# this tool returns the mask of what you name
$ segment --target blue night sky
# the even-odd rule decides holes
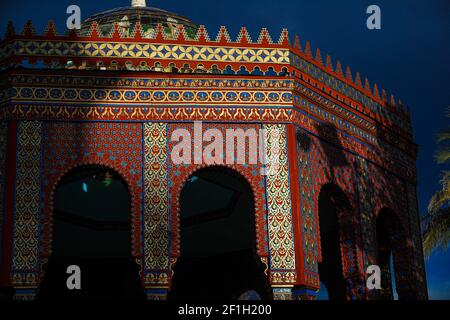
[[[376,83],[412,108],[415,141],[421,147],[418,161],[419,175],[419,202],[421,212],[425,212],[430,197],[439,187],[440,173],[444,168],[433,163],[433,154],[436,148],[435,142],[437,133],[450,125],[445,115],[450,104],[449,78],[450,74],[450,1],[446,0],[370,0],[350,0],[342,1],[320,0],[234,0],[222,1],[200,0],[147,0],[147,4],[181,14],[190,18],[195,22],[207,26],[211,39],[215,37],[220,26],[225,24],[234,40],[241,26],[246,26],[255,40],[262,27],[268,27],[273,39],[278,39],[281,28],[289,28],[291,40],[295,34],[299,34],[303,48],[306,40],[310,40],[313,48],[320,47],[323,58],[328,53],[332,55],[333,63],[340,59],[344,67],[349,65],[354,75],[358,70],[362,77],[368,76],[372,86]],[[59,31],[64,33],[67,5],[76,4],[81,7],[83,19],[94,13],[116,7],[129,5],[130,0],[51,0],[17,0],[13,1],[2,1],[0,16],[0,31],[3,35],[8,20],[13,20],[17,31],[21,31],[26,20],[31,19],[40,33],[49,19],[56,21]],[[450,251],[434,253],[426,263],[430,299],[450,299]],[[373,4],[380,5],[382,12],[382,31],[369,31],[366,27],[366,8]]]

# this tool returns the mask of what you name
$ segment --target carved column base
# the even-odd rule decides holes
[[[14,290],[14,295],[13,299],[17,301],[31,301],[36,299],[37,289],[37,287],[15,287]]]
[[[151,270],[146,272],[144,278],[144,284],[145,292],[147,300],[167,300],[170,287],[170,282],[171,276],[170,272],[163,271],[163,272],[159,271],[155,271]]]
[[[146,288],[145,290],[146,298],[147,300],[152,301],[164,301],[168,299],[168,295],[169,289],[167,288]]]
[[[293,300],[292,289],[294,287],[289,287],[272,287],[273,293],[273,299],[276,301],[289,300]]]

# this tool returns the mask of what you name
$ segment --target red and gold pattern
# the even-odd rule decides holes
[[[260,257],[267,257],[269,253],[268,248],[268,237],[266,228],[267,222],[266,203],[266,199],[264,183],[264,177],[261,173],[259,165],[229,165],[229,167],[245,178],[252,188],[255,207],[255,220],[257,243],[257,252]],[[170,161],[169,179],[171,182],[169,189],[171,201],[170,206],[171,240],[170,256],[177,259],[180,255],[180,239],[179,212],[180,208],[179,201],[181,191],[188,179],[197,171],[207,166],[205,165],[178,165],[174,164]],[[169,126],[169,138],[172,134],[173,130],[180,128],[188,130],[194,138],[194,125],[182,124],[177,124]],[[248,130],[249,129],[261,130],[261,126],[250,124],[244,125],[234,124],[228,128]],[[203,131],[210,128],[219,129],[225,137],[226,126],[215,124],[203,124]],[[169,142],[169,151],[173,148],[175,142]]]
[[[13,259],[11,271],[12,284],[17,287],[37,286],[38,281],[39,259],[39,231],[40,227],[39,223],[40,209],[40,190],[41,184],[40,176],[41,170],[40,166],[42,123],[38,122],[20,122],[18,125],[18,140],[16,182],[15,192],[16,196],[16,203],[14,227],[13,255]]]
[[[42,238],[41,254],[46,257],[51,256],[53,200],[53,194],[58,183],[68,172],[76,167],[86,165],[98,165],[107,167],[119,173],[127,183],[131,196],[132,228],[132,254],[137,257],[142,257],[142,242],[141,235],[142,217],[141,213],[142,203],[142,125],[131,123],[84,123],[50,122],[44,124],[43,157],[42,167],[43,183],[43,213],[41,222]]]
[[[288,158],[287,149],[287,134],[285,125],[265,125],[265,145],[267,161],[269,165],[266,177],[266,187],[268,214],[268,220],[270,256],[271,276],[272,283],[279,283],[283,284],[296,282],[296,274],[294,240],[292,217],[291,195]],[[270,159],[276,159],[277,164],[273,168],[274,162]]]
[[[6,239],[13,249],[12,261],[2,261],[2,271],[11,269],[11,280],[18,298],[32,298],[42,276],[42,269],[52,251],[52,230],[53,192],[64,175],[77,166],[98,165],[117,171],[127,183],[132,199],[132,246],[149,297],[164,298],[170,285],[173,268],[180,253],[179,216],[179,196],[185,182],[204,165],[177,166],[171,163],[169,150],[174,145],[167,139],[176,128],[185,128],[192,133],[194,121],[204,121],[206,128],[280,129],[279,151],[266,136],[266,157],[276,153],[281,161],[281,170],[277,175],[261,176],[259,165],[235,165],[229,166],[249,182],[254,195],[257,252],[269,270],[272,285],[278,286],[273,295],[280,299],[292,299],[292,285],[297,285],[304,296],[309,299],[320,284],[317,266],[321,254],[318,218],[318,197],[324,185],[332,183],[344,192],[352,210],[340,211],[342,271],[351,288],[348,295],[355,299],[366,299],[364,267],[377,261],[375,219],[382,209],[389,208],[398,216],[409,242],[400,258],[404,262],[398,271],[400,284],[423,298],[427,297],[417,208],[416,169],[417,146],[413,142],[410,116],[401,103],[381,92],[367,80],[363,84],[358,73],[354,78],[349,68],[344,76],[339,60],[334,67],[329,55],[323,62],[319,49],[314,57],[309,43],[302,50],[298,38],[290,45],[287,31],[283,31],[278,42],[273,42],[267,30],[263,29],[257,41],[253,42],[244,27],[235,41],[231,41],[226,28],[221,28],[216,40],[210,40],[205,28],[200,26],[196,39],[187,39],[182,29],[171,39],[166,39],[160,26],[154,38],[143,39],[138,23],[132,37],[121,37],[116,26],[111,37],[101,36],[94,23],[89,36],[81,37],[74,32],[64,36],[57,35],[54,25],[50,23],[44,36],[36,35],[31,23],[27,23],[22,35],[17,35],[10,24],[5,39],[0,42],[0,122],[0,183],[3,183],[2,151],[6,144],[6,121],[17,121],[16,167],[10,163],[7,169],[15,187],[15,198],[6,199],[14,220],[12,239]],[[41,59],[46,66],[64,67],[68,60],[79,70],[6,70],[13,65],[19,65],[25,60],[32,64]],[[302,135],[286,135],[286,126],[298,127]],[[108,73],[86,70],[100,65],[108,69]],[[13,141],[14,128],[7,137]]]
[[[166,273],[170,266],[168,251],[169,245],[169,208],[168,179],[167,124],[163,123],[146,123],[144,126],[144,141],[145,145],[144,156],[145,169],[144,176],[144,193],[145,203],[143,216],[144,222],[144,233],[145,271],[150,270],[154,273],[159,272]],[[160,277],[157,277],[156,283],[161,283]],[[168,278],[165,282],[168,283]]]

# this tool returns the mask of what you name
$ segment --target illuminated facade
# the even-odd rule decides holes
[[[194,121],[203,121],[203,129],[251,128],[267,130],[264,139],[266,156],[279,153],[281,170],[273,175],[262,176],[258,165],[228,165],[228,169],[237,173],[249,184],[253,195],[257,257],[264,264],[274,299],[315,299],[322,280],[330,294],[350,299],[375,299],[392,297],[390,259],[394,261],[396,290],[400,298],[426,299],[427,295],[416,192],[417,178],[416,167],[417,147],[413,142],[410,115],[402,105],[350,71],[343,72],[340,62],[333,63],[330,57],[322,57],[319,49],[314,55],[308,42],[302,49],[298,37],[291,43],[286,29],[275,42],[264,28],[255,42],[243,27],[237,39],[233,42],[224,26],[213,39],[202,25],[198,27],[187,19],[161,10],[142,7],[141,0],[133,5],[90,17],[80,31],[71,31],[66,35],[58,35],[52,22],[43,35],[37,35],[30,21],[19,35],[10,23],[5,39],[0,43],[1,86],[0,97],[0,197],[1,254],[0,286],[13,288],[16,298],[34,298],[46,273],[47,263],[52,254],[54,195],[56,187],[68,172],[77,167],[98,165],[113,170],[124,180],[131,195],[131,233],[132,255],[138,266],[143,288],[149,299],[165,299],[171,289],[173,273],[183,245],[180,235],[180,193],[186,182],[205,165],[175,165],[170,159],[171,133],[180,128],[192,131]],[[372,264],[383,268],[383,291],[370,292],[366,287],[366,268]],[[333,243],[332,227],[327,234],[327,212],[333,212],[338,230]],[[328,264],[338,266],[341,283],[333,283],[333,272],[326,269]],[[332,261],[332,246],[337,245],[338,261]],[[275,138],[280,148],[272,148]]]

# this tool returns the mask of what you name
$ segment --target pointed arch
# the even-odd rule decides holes
[[[349,298],[349,294],[347,284],[348,256],[352,256],[353,247],[351,241],[353,232],[351,222],[348,221],[351,216],[352,208],[349,200],[344,192],[335,184],[329,183],[322,186],[318,199],[319,225],[320,234],[319,239],[320,246],[319,273],[320,280],[326,288],[330,300],[345,300]]]
[[[129,296],[139,299],[143,299],[142,281],[139,265],[132,254],[133,248],[132,240],[133,236],[132,225],[132,193],[124,175],[109,166],[108,165],[77,165],[64,172],[52,186],[51,221],[51,255],[45,258],[45,263],[42,267],[41,274],[42,278],[38,297],[43,299],[59,297],[63,299],[77,298],[84,299],[95,299],[112,295],[120,299]],[[68,265],[80,266],[83,271],[84,290],[77,292],[66,289],[62,276]],[[108,279],[116,276],[118,283],[111,283]]]
[[[247,167],[231,165],[217,165],[213,166],[203,165],[194,165],[183,169],[171,178],[173,184],[171,188],[171,206],[170,215],[171,233],[170,238],[171,242],[170,255],[172,259],[176,261],[180,254],[180,196],[183,188],[187,181],[198,171],[209,168],[215,168],[228,170],[246,181],[251,187],[255,211],[256,245],[258,255],[263,259],[267,259],[268,255],[268,236],[266,227],[266,212],[262,202],[265,198],[264,189],[261,185],[261,180],[262,176],[258,174],[254,174],[252,169]]]
[[[407,235],[399,217],[394,210],[384,207],[378,213],[376,219],[377,252],[378,264],[381,270],[381,282],[382,289],[380,293],[380,299],[393,300],[395,297],[394,292],[396,292],[399,300],[411,299],[415,299],[416,293],[411,290],[408,267],[411,261],[411,248],[408,244]]]
[[[100,162],[84,162],[72,166],[68,166],[52,179],[46,187],[46,191],[44,195],[44,205],[42,223],[42,232],[43,236],[41,240],[41,255],[47,259],[52,254],[53,226],[54,198],[55,192],[60,182],[71,172],[79,168],[88,167],[96,167],[114,171],[120,176],[127,188],[130,195],[131,205],[131,243],[133,256],[138,257],[136,253],[140,252],[140,241],[141,219],[140,208],[136,206],[137,201],[136,197],[138,196],[133,187],[133,183],[128,178],[127,174],[113,165]]]
[[[256,290],[267,299],[271,298],[271,293],[267,268],[258,250],[257,221],[256,211],[257,207],[252,184],[242,172],[233,167],[213,165],[200,167],[185,176],[177,200],[178,205],[177,220],[178,253],[176,265],[172,265],[174,274],[171,287],[170,299],[190,298],[195,299],[226,298],[237,297],[247,290]],[[221,277],[213,282],[209,280],[214,276]]]

